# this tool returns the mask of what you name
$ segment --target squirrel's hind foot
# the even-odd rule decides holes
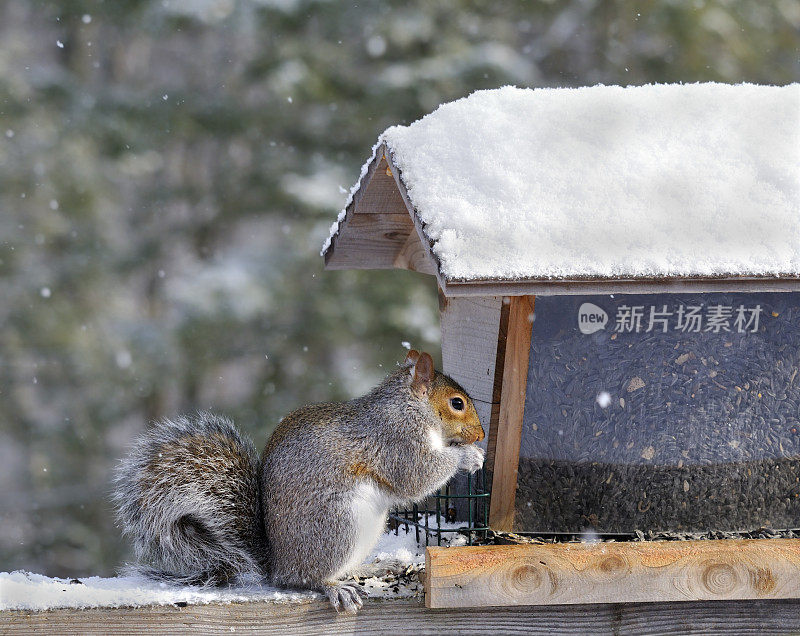
[[[361,587],[354,583],[346,582],[330,582],[324,584],[323,591],[337,613],[344,612],[348,614],[355,615],[363,605],[362,597],[366,598],[367,594]]]

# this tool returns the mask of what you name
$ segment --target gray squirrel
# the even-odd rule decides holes
[[[124,534],[131,536],[138,562],[126,571],[182,584],[218,585],[256,577],[282,587],[306,588],[323,592],[336,610],[354,613],[362,606],[362,588],[342,580],[358,569],[384,530],[390,508],[419,501],[440,488],[461,469],[474,472],[483,465],[484,451],[474,444],[485,436],[469,394],[448,376],[434,370],[431,355],[411,350],[399,368],[367,395],[347,402],[306,405],[283,418],[269,439],[260,460],[251,441],[243,437],[229,420],[207,413],[158,422],[138,439],[115,473],[113,498]]]

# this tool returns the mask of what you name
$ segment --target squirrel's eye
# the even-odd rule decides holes
[[[450,399],[450,404],[453,409],[457,411],[464,411],[464,401],[459,397],[454,397]]]

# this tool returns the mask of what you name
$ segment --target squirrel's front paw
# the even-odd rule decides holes
[[[477,446],[469,444],[464,446],[458,447],[461,452],[458,468],[473,473],[480,469],[483,465],[484,461],[484,450]]]

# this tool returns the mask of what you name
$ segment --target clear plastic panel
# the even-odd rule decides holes
[[[515,529],[525,532],[566,532],[631,533],[637,531],[744,531],[762,527],[797,528],[800,522],[800,293],[773,293],[769,294],[677,294],[574,297],[540,297],[536,299],[516,501]]]

